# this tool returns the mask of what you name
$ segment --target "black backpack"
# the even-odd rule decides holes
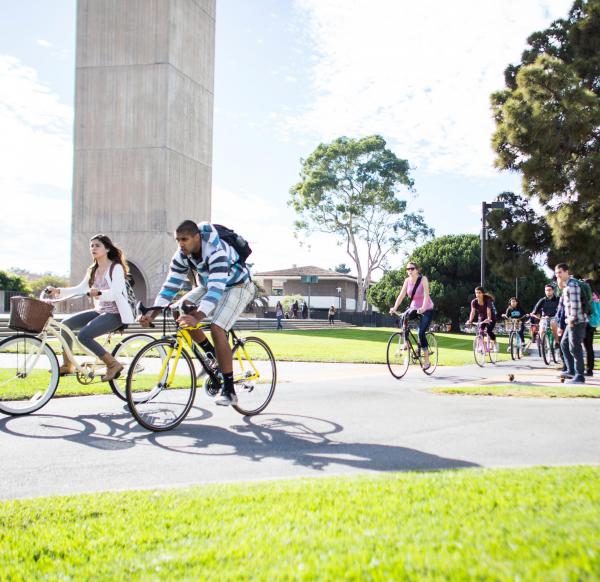
[[[238,254],[241,263],[245,264],[246,260],[252,252],[252,250],[247,241],[239,234],[225,226],[217,224],[213,224],[214,228],[216,229],[220,239],[224,241],[234,248]]]

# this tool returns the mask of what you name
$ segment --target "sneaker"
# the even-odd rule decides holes
[[[585,384],[585,379],[583,375],[578,375],[566,382],[564,383],[569,384]]]
[[[574,378],[574,374],[568,372],[568,371],[564,371],[558,376],[561,378],[568,379],[572,379]]]
[[[236,405],[238,402],[237,395],[233,392],[223,390],[220,395],[216,402],[217,405],[224,406]]]
[[[590,371],[586,371],[584,375],[588,377],[592,377],[593,375],[593,371],[589,370]]]

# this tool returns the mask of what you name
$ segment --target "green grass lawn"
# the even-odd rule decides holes
[[[177,490],[125,492],[0,502],[0,577],[4,580],[251,580],[598,580],[600,576],[600,467],[565,467],[510,470],[469,470],[426,473],[397,473],[371,477],[334,478],[206,486]]]
[[[386,349],[389,338],[396,328],[339,328],[341,329],[263,331],[251,333],[264,339],[271,347],[277,359],[285,361],[376,363],[386,363]],[[474,363],[472,348],[474,336],[462,334],[436,333],[439,349],[439,365],[445,366],[470,364]],[[511,358],[506,352],[507,338],[500,338],[501,351],[498,355],[500,360]]]
[[[574,398],[578,397],[593,398],[600,398],[600,386],[576,385],[565,385],[559,384],[552,386],[512,383],[492,385],[440,387],[432,389],[432,392],[438,393],[471,395],[494,396],[540,397],[551,398]]]

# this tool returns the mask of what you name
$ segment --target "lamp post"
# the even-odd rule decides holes
[[[485,288],[485,262],[486,258],[485,249],[485,242],[487,239],[487,228],[486,223],[487,211],[490,209],[502,209],[506,207],[504,202],[497,201],[490,203],[483,201],[482,204],[482,219],[480,252],[481,274],[481,287]]]
[[[341,311],[341,293],[342,289],[341,287],[337,287],[338,301],[338,311]]]

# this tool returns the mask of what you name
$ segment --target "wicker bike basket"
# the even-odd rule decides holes
[[[10,299],[11,305],[9,327],[14,330],[19,331],[35,332],[37,333],[41,332],[52,314],[54,307],[47,303],[40,300],[28,297],[17,296]]]

